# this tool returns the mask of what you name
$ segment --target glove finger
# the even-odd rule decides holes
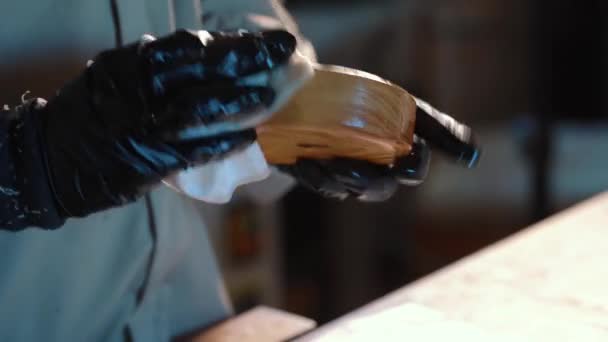
[[[334,177],[326,171],[322,164],[314,160],[302,159],[294,164],[286,165],[275,165],[279,170],[288,174],[297,179],[299,184],[316,193],[328,198],[334,198],[342,200],[348,198],[350,194],[344,186],[332,178]]]
[[[167,101],[156,122],[156,127],[162,127],[162,135],[168,138],[177,138],[178,134],[199,137],[215,135],[230,131],[239,131],[245,128],[255,114],[261,113],[272,104],[275,98],[275,92],[271,87],[235,86],[217,86],[215,87],[198,87],[186,89]],[[188,132],[183,131],[188,128]]]
[[[112,182],[103,181],[103,186],[108,189],[105,195],[114,194],[135,198],[133,194],[140,193],[140,189],[146,188],[154,185],[163,178],[174,172],[225,157],[232,152],[240,150],[250,145],[255,140],[256,136],[254,129],[242,132],[225,134],[217,137],[194,140],[183,142],[167,142],[149,137],[141,138],[131,138],[111,144],[100,150],[103,162],[102,164],[93,159],[89,166],[83,165],[92,169],[86,175],[111,175]],[[121,173],[116,175],[117,170]]]
[[[430,146],[437,149],[444,154],[452,159],[459,164],[469,168],[475,166],[479,160],[481,152],[469,127],[456,121],[451,117],[438,111],[427,103],[416,98],[418,106],[416,116],[415,133],[421,138],[425,139]]]
[[[295,37],[287,31],[279,30],[273,30],[253,33],[242,31],[235,33],[210,33],[214,38],[213,43],[213,48],[208,49],[205,61],[209,64],[219,66],[215,70],[217,77],[240,78],[264,71],[268,71],[286,63],[295,51],[297,42]]]
[[[295,37],[285,31],[271,31],[255,33],[239,32],[230,34],[210,33],[205,31],[191,32],[181,30],[172,35],[143,45],[140,53],[147,61],[147,72],[152,78],[150,82],[151,91],[154,96],[160,96],[193,84],[226,81],[233,82],[240,78],[261,72],[270,70],[286,63],[295,50],[296,42]]]
[[[257,137],[254,129],[237,132],[232,132],[210,137],[195,139],[168,142],[164,143],[168,152],[171,157],[176,157],[181,160],[180,164],[182,168],[191,167],[200,165],[227,157],[233,152],[240,151],[244,149],[254,142]]]
[[[368,162],[350,159],[314,160],[304,159],[291,166],[281,166],[280,169],[286,171],[299,180],[301,184],[325,196],[343,199],[350,197],[354,197],[361,201],[372,202],[384,201],[392,196],[397,188],[397,183],[386,166],[374,164]]]
[[[401,184],[411,186],[415,186],[423,183],[428,173],[429,166],[431,157],[431,153],[430,149],[425,141],[416,136],[415,135],[412,149],[409,154],[396,160],[391,170],[395,178]]]

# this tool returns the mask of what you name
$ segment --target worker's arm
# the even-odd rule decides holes
[[[284,64],[295,50],[296,39],[286,31],[225,33],[180,31],[159,39],[147,35],[134,44],[100,53],[80,75],[61,89],[50,100],[32,99],[18,106],[4,110],[0,118],[0,165],[0,229],[18,230],[28,227],[57,228],[69,217],[80,217],[135,201],[170,174],[217,159],[251,144],[257,138],[251,123],[261,119],[256,116],[275,101],[276,91],[268,84],[245,86],[242,81],[246,76],[270,71]],[[204,127],[205,131],[194,137],[183,137],[182,131],[192,127]]]
[[[14,108],[4,107],[0,114],[0,229],[16,230],[31,226],[54,228],[63,224],[65,218],[58,209],[54,196],[46,175],[46,166],[44,162],[43,153],[39,145],[39,139],[36,127],[38,123],[34,116],[40,105],[37,101],[29,101]]]

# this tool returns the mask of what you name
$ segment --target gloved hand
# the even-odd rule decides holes
[[[256,137],[253,127],[255,123],[254,113],[272,104],[276,92],[268,86],[244,86],[241,82],[243,77],[272,69],[285,63],[294,51],[296,42],[293,36],[283,31],[272,31],[252,34],[244,32],[222,33],[180,31],[159,40],[147,35],[138,43],[103,52],[97,56],[80,77],[65,87],[46,103],[40,98],[29,104],[24,112],[26,124],[38,127],[38,143],[45,161],[52,190],[64,217],[78,217],[133,201],[171,173],[216,159],[250,144]],[[207,128],[205,136],[186,139],[178,133],[192,126],[203,126]]]
[[[364,161],[349,159],[315,160],[309,159],[303,159],[292,165],[276,165],[279,169],[293,176],[302,185],[326,197],[342,199],[353,197],[361,201],[376,202],[387,200],[394,194],[400,184],[410,186],[420,185],[427,175],[431,153],[430,148],[433,148],[464,167],[470,168],[476,165],[480,156],[480,151],[471,132],[470,128],[456,121],[451,117],[438,111],[423,101],[417,99],[417,106],[414,142],[411,152],[406,156],[400,158],[391,166],[385,166]]]

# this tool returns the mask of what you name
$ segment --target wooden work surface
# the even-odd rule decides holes
[[[608,193],[604,193],[527,229],[349,314],[302,337],[296,341],[447,341],[608,341]]]

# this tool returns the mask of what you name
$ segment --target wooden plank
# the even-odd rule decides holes
[[[244,313],[234,317],[214,326],[195,337],[190,341],[197,342],[275,342],[288,340],[304,333],[314,328],[316,324],[311,320],[303,317],[266,307],[257,307]]]
[[[605,263],[608,252],[608,193],[604,193],[571,209],[546,220],[366,306],[298,340],[315,341],[348,339],[354,341],[378,334],[385,336],[384,341],[398,341],[408,337],[429,341],[464,338],[468,340],[567,341],[607,341],[608,337],[608,270]]]

